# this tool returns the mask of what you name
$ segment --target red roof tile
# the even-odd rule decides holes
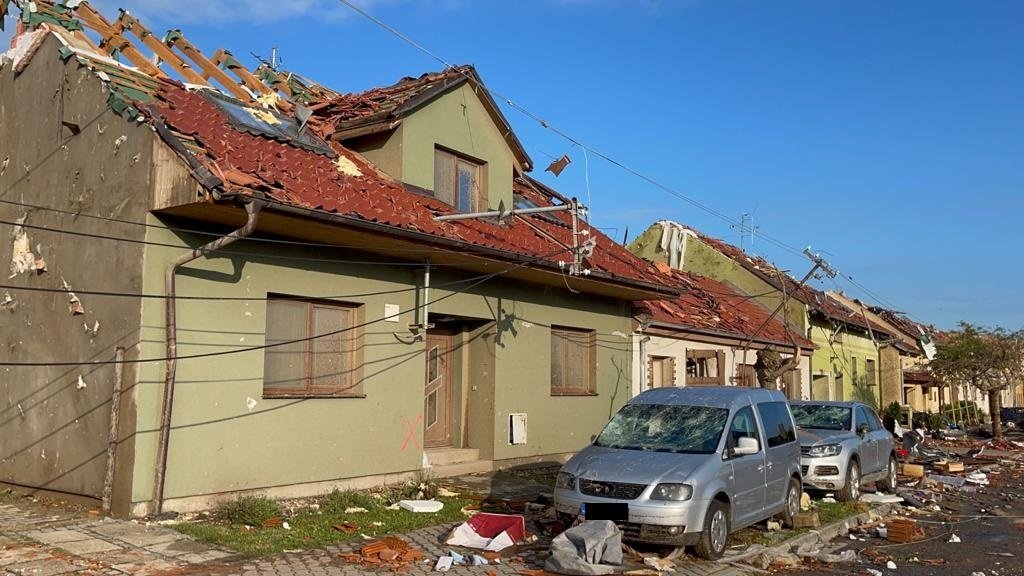
[[[443,202],[408,190],[405,185],[382,173],[360,155],[336,144],[331,145],[339,160],[265,136],[237,129],[219,107],[202,95],[172,83],[164,83],[159,91],[157,112],[172,129],[195,139],[205,153],[196,157],[215,174],[222,175],[227,183],[262,191],[275,200],[295,206],[349,216],[386,225],[397,230],[414,231],[465,244],[469,253],[474,246],[498,250],[513,255],[537,258],[551,264],[571,260],[568,247],[572,245],[571,226],[562,217],[517,216],[501,224],[483,220],[437,222],[434,216],[453,213],[453,209]],[[595,229],[589,234],[598,244],[588,263],[593,272],[613,280],[663,285],[669,280],[651,264],[633,255]],[[338,161],[354,166],[361,175],[338,169]],[[520,192],[533,193],[521,182],[516,187]]]
[[[769,312],[753,299],[727,284],[686,272],[676,270],[671,272],[678,287],[685,291],[678,299],[667,301],[646,301],[635,305],[636,312],[649,314],[654,321],[690,328],[700,331],[709,331],[746,340],[764,323],[764,327],[753,342],[790,345],[794,339],[801,348],[814,349],[814,344],[797,332],[788,330],[779,317],[771,317]]]

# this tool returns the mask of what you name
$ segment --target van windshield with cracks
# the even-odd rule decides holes
[[[623,407],[609,422],[594,442],[595,446],[620,449],[678,453],[711,454],[716,450],[725,427],[729,411],[723,408],[696,406],[647,404],[631,404]]]
[[[852,411],[850,407],[826,405],[803,404],[803,405],[792,405],[792,413],[797,426],[804,429],[820,429],[846,431],[850,429]]]

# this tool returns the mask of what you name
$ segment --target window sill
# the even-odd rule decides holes
[[[596,397],[600,395],[596,392],[578,391],[552,391],[549,395],[557,397],[561,396],[576,397]]]
[[[277,399],[362,399],[368,397],[364,394],[341,394],[319,393],[274,393],[270,394],[264,393],[262,398],[266,400]]]

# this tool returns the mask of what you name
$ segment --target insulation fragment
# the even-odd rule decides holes
[[[62,283],[64,288],[68,295],[68,300],[69,310],[72,315],[84,315],[86,311],[85,310],[76,294],[71,290],[71,286],[62,278]]]
[[[31,244],[26,230],[23,226],[29,216],[27,214],[21,218],[15,220],[15,225],[12,230],[11,234],[12,242],[12,255],[9,278],[13,278],[21,274],[29,271],[35,268],[36,257],[31,250]]]
[[[359,177],[363,175],[355,163],[344,155],[340,155],[335,163],[335,164],[339,172],[346,175]]]

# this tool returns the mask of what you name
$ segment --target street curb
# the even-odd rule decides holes
[[[762,547],[733,556],[722,557],[718,562],[727,564],[741,562],[762,554],[784,554],[805,545],[819,545],[823,546],[833,539],[848,534],[852,528],[871,520],[872,515],[885,515],[892,511],[894,504],[883,503],[873,507],[869,511],[845,518],[806,533],[793,537],[771,547]]]

